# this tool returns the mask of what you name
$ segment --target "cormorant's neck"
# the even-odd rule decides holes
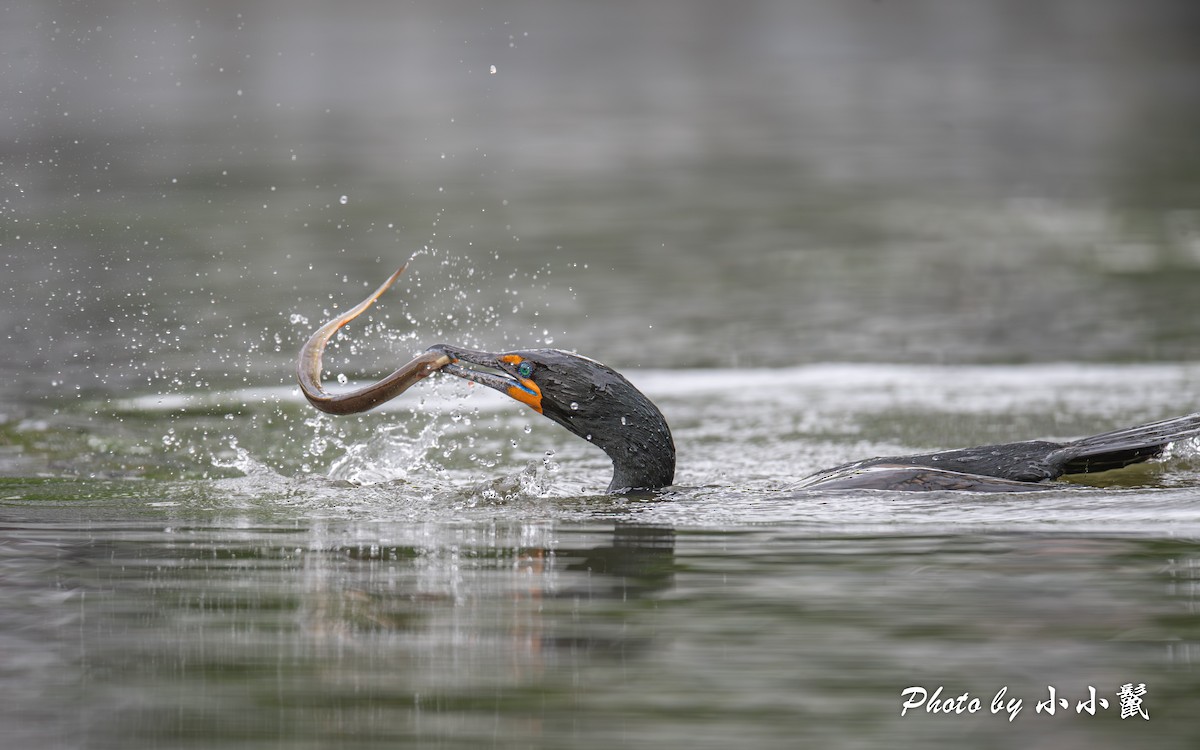
[[[665,420],[653,404],[647,401],[650,411],[642,410],[637,425],[628,424],[634,418],[626,415],[627,431],[624,436],[600,446],[613,460],[614,474],[608,489],[609,493],[633,490],[654,490],[673,484],[675,469],[675,450],[670,430]]]
[[[675,468],[675,450],[670,429],[662,415],[655,405],[630,386],[620,399],[592,398],[592,403],[580,404],[573,410],[563,410],[546,403],[544,414],[564,426],[573,433],[604,450],[613,462],[614,474],[608,489],[609,493],[633,490],[654,490],[673,484]]]
[[[547,370],[541,374],[543,393],[555,393],[555,398],[542,400],[543,414],[575,434],[602,449],[613,461],[614,473],[608,491],[653,490],[673,484],[675,469],[675,449],[670,429],[658,408],[619,373],[597,363],[589,363],[588,377],[579,377],[580,368],[575,366],[562,371]]]

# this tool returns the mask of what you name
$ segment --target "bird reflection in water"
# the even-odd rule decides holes
[[[535,524],[520,528],[518,536],[536,543],[507,546],[491,540],[457,540],[450,529],[431,546],[369,545],[343,547],[333,555],[311,555],[309,576],[315,590],[307,592],[304,620],[309,633],[352,643],[365,636],[372,644],[379,636],[398,638],[419,647],[426,660],[436,651],[457,662],[484,651],[506,654],[514,679],[541,669],[546,657],[627,657],[644,652],[653,645],[648,638],[628,635],[595,618],[581,620],[572,615],[579,607],[604,608],[607,603],[650,597],[672,588],[675,568],[675,532],[670,527],[616,523],[606,544],[567,547],[553,542],[554,528]]]

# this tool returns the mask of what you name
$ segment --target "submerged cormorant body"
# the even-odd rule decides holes
[[[367,300],[321,327],[300,352],[299,379],[303,393],[316,408],[340,415],[365,411],[402,392],[417,381],[436,372],[453,375],[493,388],[524,404],[605,451],[612,460],[614,471],[608,492],[647,491],[664,488],[674,481],[675,449],[668,424],[657,407],[616,370],[586,357],[550,348],[491,353],[437,344],[380,382],[334,397],[322,391],[319,377],[323,347],[336,330],[366,309],[401,274],[399,270]],[[1199,413],[1066,442],[1028,441],[909,456],[873,458],[819,472],[801,481],[797,489],[949,490],[1001,492],[1047,489],[1046,482],[1062,476],[1113,470],[1159,456],[1171,443],[1200,436]]]

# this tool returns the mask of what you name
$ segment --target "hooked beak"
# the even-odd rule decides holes
[[[523,359],[518,354],[498,354],[440,344],[426,350],[426,356],[448,357],[449,363],[441,366],[440,372],[452,375],[492,388],[528,406],[539,413],[543,413],[542,402],[542,393],[538,385],[528,378],[522,377],[516,369]]]

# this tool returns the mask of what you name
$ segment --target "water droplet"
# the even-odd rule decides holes
[[[344,205],[348,203],[348,196],[346,195],[342,195],[339,199],[340,204]]]
[[[344,385],[348,382],[347,376],[343,373],[339,373],[337,376],[337,383]]]
[[[573,410],[578,410],[579,406],[580,405],[576,402],[571,402],[569,407]]]
[[[525,425],[523,429],[526,434],[528,434],[532,432],[532,427],[529,425]]]
[[[627,425],[627,418],[624,416],[622,416],[620,421],[623,426]]]
[[[497,72],[497,68],[495,65],[491,65],[489,70],[490,74],[495,75]]]

